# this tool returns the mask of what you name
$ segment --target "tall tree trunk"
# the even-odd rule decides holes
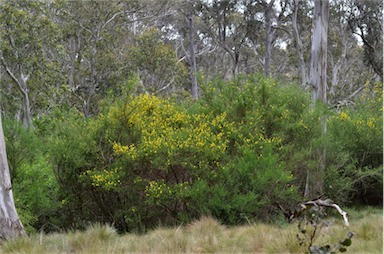
[[[267,6],[265,10],[265,29],[266,33],[265,46],[266,48],[264,65],[265,71],[265,75],[268,76],[270,75],[270,67],[271,57],[272,37],[272,29],[271,18],[271,14],[273,7],[274,1],[276,0],[272,0]]]
[[[310,75],[310,83],[312,90],[312,98],[314,105],[318,101],[327,102],[327,41],[329,9],[329,0],[315,0],[314,19],[314,23],[312,39]],[[311,171],[313,172],[307,172],[307,180],[305,194],[306,198],[312,198],[317,196],[323,194],[324,176],[326,165],[326,152],[325,148],[320,148],[318,152],[319,160],[319,166]],[[326,131],[326,122],[323,116],[320,121],[322,129],[322,135],[325,135]]]
[[[312,97],[313,101],[319,100],[323,102],[327,102],[327,95],[326,91],[327,87],[327,50],[328,28],[329,6],[329,0],[315,0],[314,19],[314,23],[312,39],[311,55],[310,76],[310,83],[312,90]]]
[[[190,72],[192,84],[192,90],[191,88],[192,93],[192,97],[194,100],[198,99],[198,85],[196,77],[196,58],[194,48],[194,43],[193,22],[192,15],[193,14],[189,13],[187,19],[188,17],[189,46],[189,54]]]
[[[17,213],[14,202],[11,183],[9,170],[6,153],[5,140],[3,131],[2,127],[1,114],[0,112],[0,240],[6,240],[15,238],[21,236],[26,236],[26,233]]]
[[[298,13],[299,3],[300,0],[295,0],[294,3],[294,10],[292,16],[292,27],[293,35],[295,42],[296,54],[299,61],[300,74],[302,87],[306,88],[308,85],[308,74],[305,59],[304,61],[303,45],[298,28],[298,24],[297,17]]]

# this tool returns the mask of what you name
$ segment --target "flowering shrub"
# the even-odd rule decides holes
[[[82,173],[81,180],[105,195],[119,194],[133,192],[142,197],[140,205],[130,200],[124,210],[131,215],[125,220],[130,221],[132,217],[152,207],[151,215],[140,219],[149,220],[153,217],[176,220],[189,220],[208,213],[228,223],[236,223],[242,220],[240,216],[256,217],[264,212],[264,216],[268,216],[268,211],[275,201],[292,198],[295,194],[295,187],[286,185],[292,180],[292,176],[284,168],[272,151],[278,147],[281,142],[280,137],[266,137],[261,129],[257,129],[257,123],[247,119],[248,122],[229,117],[228,112],[218,112],[214,114],[208,114],[204,105],[191,110],[171,102],[172,101],[145,94],[111,106],[108,111],[96,121],[96,128],[105,131],[103,135],[104,153],[109,150],[109,160]]]
[[[368,97],[364,94],[357,103],[353,109],[346,108],[339,112],[334,113],[328,120],[329,137],[329,158],[337,161],[328,179],[328,184],[326,187],[332,192],[342,196],[338,189],[344,192],[348,201],[352,200],[356,203],[361,204],[381,204],[382,200],[382,178],[383,134],[382,105],[382,91],[380,90],[372,97]]]
[[[233,81],[212,81],[203,87],[203,95],[198,101],[181,103],[147,94],[135,96],[125,94],[104,103],[104,112],[93,118],[84,118],[76,114],[58,115],[55,120],[37,127],[44,133],[48,131],[47,142],[56,177],[61,187],[62,212],[71,224],[81,225],[83,221],[113,222],[121,231],[141,230],[158,225],[159,221],[164,224],[187,222],[202,215],[210,215],[227,224],[237,224],[252,219],[270,220],[279,212],[277,203],[285,207],[292,206],[298,202],[300,192],[304,190],[307,174],[318,167],[318,147],[326,147],[327,165],[324,182],[326,195],[338,201],[378,202],[382,196],[381,187],[382,124],[380,120],[381,108],[374,105],[378,100],[356,104],[355,109],[333,112],[323,105],[310,106],[310,95],[293,86],[279,85],[275,81],[258,76],[241,77]],[[327,118],[327,135],[322,135],[320,121],[322,117]],[[364,200],[368,195],[372,200]]]
[[[178,109],[166,100],[162,100],[156,97],[147,95],[143,95],[136,98],[130,103],[126,105],[125,112],[129,111],[129,115],[122,116],[115,112],[110,112],[109,117],[112,122],[119,121],[123,121],[128,123],[129,127],[139,133],[140,139],[137,143],[123,144],[116,142],[112,145],[116,155],[124,155],[131,160],[139,160],[143,159],[155,166],[160,165],[164,171],[170,170],[172,166],[193,167],[201,167],[208,160],[215,162],[224,154],[227,147],[228,142],[225,138],[229,133],[233,132],[233,126],[225,122],[225,113],[213,118],[205,114],[201,114],[189,115],[181,109]],[[199,166],[193,158],[199,158]],[[193,155],[189,159],[188,155]]]

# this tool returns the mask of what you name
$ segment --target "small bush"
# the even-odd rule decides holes
[[[49,231],[56,230],[58,226],[58,213],[61,207],[58,197],[59,187],[53,171],[53,166],[49,163],[46,152],[46,148],[33,129],[25,129],[19,122],[9,119],[5,119],[4,124],[4,129],[6,140],[8,159],[12,176],[13,191],[16,207],[20,218],[27,232],[30,233],[40,230]]]
[[[382,187],[383,185],[382,168],[383,148],[383,133],[382,108],[382,92],[378,92],[373,98],[363,95],[353,108],[346,108],[333,114],[328,121],[329,143],[328,148],[329,154],[329,158],[333,166],[331,174],[338,174],[328,178],[332,184],[327,186],[329,193],[347,195],[346,200],[352,202],[356,205],[361,204],[382,205],[383,197]],[[336,179],[340,179],[339,183],[336,183]],[[338,192],[337,189],[342,190],[343,193]]]

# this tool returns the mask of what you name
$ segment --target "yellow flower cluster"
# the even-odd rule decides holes
[[[332,122],[337,123],[338,121],[346,123],[351,126],[352,126],[357,129],[355,130],[363,131],[363,132],[369,129],[370,130],[379,130],[381,129],[380,124],[381,119],[378,119],[374,116],[365,115],[367,114],[350,113],[350,115],[346,112],[343,111],[337,115],[335,115],[328,119],[327,122],[332,123]]]
[[[300,119],[298,123],[298,125],[302,127],[306,130],[308,130],[308,126],[304,123],[303,119]]]
[[[183,152],[187,151],[194,154],[202,154],[213,158],[217,158],[226,151],[229,140],[224,137],[234,131],[234,124],[227,121],[227,117],[225,113],[212,117],[205,114],[189,114],[173,105],[167,100],[148,95],[141,95],[130,102],[124,110],[131,114],[124,114],[124,118],[119,121],[125,121],[134,129],[139,132],[141,138],[139,142],[135,144],[125,144],[113,143],[113,148],[116,155],[125,154],[129,158],[134,159],[141,157],[149,158],[160,153],[170,164],[175,157],[178,161]],[[115,116],[123,116],[123,114],[115,114]]]
[[[164,183],[164,181],[158,182],[154,181],[150,181],[148,186],[146,186],[145,193],[146,191],[146,196],[150,196],[155,198],[159,198],[163,193],[166,194],[171,194],[171,188]]]
[[[150,181],[148,185],[146,186],[145,190],[146,196],[151,198],[157,200],[161,199],[164,195],[164,197],[169,197],[172,195],[179,195],[188,190],[190,186],[190,183],[188,182],[179,183],[171,185],[166,184],[164,180],[160,180],[162,181]]]
[[[339,116],[339,118],[341,121],[345,121],[350,119],[350,118],[345,112],[341,112]]]
[[[370,117],[367,121],[367,126],[372,129],[376,126],[375,123],[375,119],[372,117]]]
[[[93,170],[89,170],[85,171],[82,175],[82,177],[88,177],[91,181],[92,186],[97,187],[101,187],[110,190],[114,189],[120,185],[121,183],[118,177],[118,168],[114,168],[109,170],[105,169],[101,171],[95,169]]]
[[[376,119],[373,117],[369,117],[369,118],[365,120],[364,117],[360,117],[356,119],[355,116],[353,120],[351,120],[351,117],[345,112],[341,112],[339,115],[338,120],[345,121],[350,121],[354,126],[359,127],[363,127],[363,128],[367,127],[370,129],[374,129],[376,126]]]
[[[129,146],[122,145],[116,142],[113,142],[113,148],[115,155],[127,154],[128,152],[134,159],[135,155],[136,149],[134,144],[130,144]]]

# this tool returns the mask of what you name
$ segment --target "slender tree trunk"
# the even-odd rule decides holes
[[[6,240],[15,238],[21,236],[26,236],[26,233],[20,220],[17,213],[14,202],[10,177],[9,169],[7,160],[4,135],[2,127],[1,114],[0,115],[0,240]]]
[[[32,127],[33,127],[32,120],[31,108],[30,104],[29,95],[29,90],[27,84],[27,80],[29,79],[22,74],[24,73],[21,73],[20,77],[20,85],[19,83],[21,94],[22,92],[23,115],[23,124],[25,128]]]
[[[233,73],[233,77],[236,77],[240,72],[239,60],[240,56],[240,52],[235,50],[234,55],[234,62]]]
[[[304,59],[303,46],[303,45],[298,28],[297,13],[298,15],[299,1],[301,0],[295,0],[294,5],[294,9],[292,17],[292,27],[293,35],[295,42],[296,54],[299,61],[300,74],[302,87],[306,88],[307,87],[309,82],[308,79],[308,75],[306,63]]]
[[[272,37],[272,33],[271,14],[273,6],[275,0],[272,0],[268,5],[265,10],[265,27],[266,33],[265,46],[266,48],[264,65],[265,69],[265,75],[268,76],[270,75],[270,67],[271,57]]]
[[[315,0],[314,19],[314,25],[312,39],[311,57],[310,76],[310,83],[312,90],[312,97],[314,105],[318,101],[327,102],[327,39],[328,27],[329,5],[329,0]],[[318,152],[319,159],[319,163],[318,167],[307,173],[307,180],[305,194],[305,198],[313,198],[323,193],[324,179],[324,175],[326,167],[326,152],[325,148],[320,148]],[[325,117],[321,117],[321,121],[322,135],[325,135],[326,131],[326,124]]]
[[[340,81],[340,72],[345,78],[346,54],[347,56],[348,41],[346,37],[347,32],[346,29],[348,27],[341,27],[339,33],[340,31],[341,43],[341,53],[342,51],[340,58],[336,61],[334,58],[334,56],[330,55],[332,67],[332,76],[331,83],[329,91],[330,99],[335,99],[336,95],[336,89],[342,87],[340,83],[343,83],[343,81]]]
[[[29,96],[29,89],[27,83],[29,76],[30,75],[26,75],[23,71],[22,66],[18,65],[16,67],[16,72],[13,72],[5,61],[5,60],[2,55],[0,55],[1,63],[5,69],[8,75],[14,82],[22,95],[23,118],[23,120],[24,128],[33,127],[32,123],[32,119],[30,103]]]
[[[190,68],[190,72],[192,84],[192,97],[194,100],[198,99],[198,85],[196,77],[196,58],[194,48],[194,43],[193,22],[192,15],[190,12],[188,15],[189,44],[189,56]]]

